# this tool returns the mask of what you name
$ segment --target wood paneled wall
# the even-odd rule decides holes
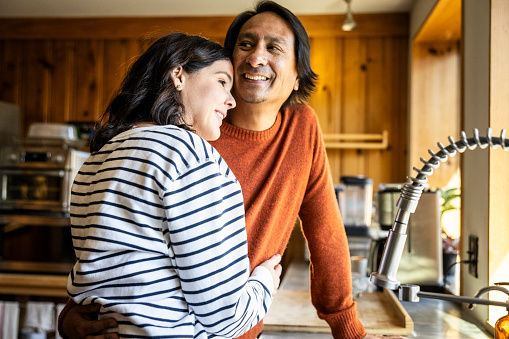
[[[0,100],[21,105],[23,134],[33,122],[93,121],[100,117],[113,93],[121,81],[130,62],[145,50],[155,38],[172,31],[182,31],[205,36],[221,42],[233,17],[173,18],[22,19],[0,19]],[[382,182],[402,182],[406,179],[408,42],[409,19],[407,14],[367,14],[355,16],[360,28],[351,32],[343,32],[340,28],[344,15],[312,15],[300,17],[311,39],[313,68],[320,77],[316,92],[309,101],[317,113],[324,133],[380,133],[384,130],[389,131],[389,148],[385,150],[328,150],[329,158],[335,183],[344,175],[362,175],[373,178],[375,185]]]

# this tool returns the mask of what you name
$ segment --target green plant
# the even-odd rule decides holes
[[[460,196],[458,188],[452,188],[441,191],[442,204],[441,205],[441,218],[443,217],[444,213],[448,211],[457,209],[457,207],[452,204],[452,201]],[[449,235],[446,231],[442,225],[441,231],[442,237],[443,249],[444,253],[459,254],[459,238],[455,239]]]
[[[452,201],[457,198],[460,197],[459,190],[458,188],[449,188],[451,189],[443,190],[441,192],[441,197],[443,201],[441,207],[441,217],[447,211],[456,209],[456,208],[453,204],[452,206]]]

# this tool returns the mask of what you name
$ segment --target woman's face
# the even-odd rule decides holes
[[[195,73],[189,73],[183,72],[182,79],[182,102],[185,108],[185,114],[184,118],[187,124],[191,125],[198,135],[207,140],[212,141],[218,139],[220,135],[220,128],[222,121],[227,115],[227,110],[235,107],[236,103],[231,93],[231,89],[233,84],[233,68],[231,62],[227,60],[219,60]]]

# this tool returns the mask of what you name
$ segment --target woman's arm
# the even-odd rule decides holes
[[[212,162],[207,165],[201,164],[184,173],[174,184],[175,189],[166,191],[163,201],[167,215],[169,255],[178,274],[183,294],[191,312],[206,332],[226,337],[237,337],[248,331],[263,318],[271,304],[274,285],[273,272],[277,262],[270,268],[257,266],[250,275],[250,264],[247,254],[247,238],[245,226],[243,198],[239,183],[234,178],[225,176],[223,172],[217,169],[219,164]]]

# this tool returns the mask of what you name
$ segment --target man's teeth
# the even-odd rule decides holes
[[[264,76],[259,75],[253,76],[246,74],[245,73],[245,78],[252,80],[267,80],[268,78]]]

